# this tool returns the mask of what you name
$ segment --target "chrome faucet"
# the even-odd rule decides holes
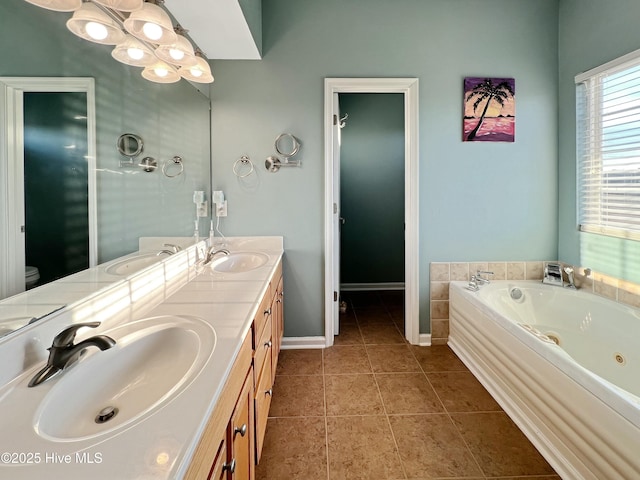
[[[84,340],[76,344],[73,344],[77,330],[83,327],[97,328],[101,322],[88,322],[71,325],[55,336],[51,347],[48,349],[50,353],[45,367],[35,374],[29,383],[28,387],[34,387],[46,381],[61,372],[66,368],[77,362],[88,347],[94,346],[103,351],[114,346],[116,342],[112,338],[105,335],[97,335]]]
[[[167,247],[171,249],[163,249],[159,251],[156,255],[158,256],[164,254],[172,255],[182,250],[180,246],[173,244],[166,243],[162,246]]]
[[[573,289],[577,289],[577,287],[575,284],[574,274],[574,270],[572,267],[568,266],[563,268],[564,271],[567,276],[568,283],[564,286],[567,288]]]
[[[490,280],[481,275],[493,275],[494,273],[490,271],[486,271],[478,270],[475,275],[472,275],[469,283],[466,289],[473,291],[478,291],[480,286],[480,285],[489,284]]]
[[[211,262],[217,254],[222,254],[226,256],[230,254],[229,250],[223,248],[217,249],[213,246],[207,251],[207,253],[204,261],[204,265],[205,265]]]

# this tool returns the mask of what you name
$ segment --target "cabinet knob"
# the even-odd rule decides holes
[[[239,427],[235,427],[234,430],[234,438],[235,436],[235,435],[240,434],[242,438],[243,437],[246,435],[247,431],[247,425],[246,423]]]
[[[235,471],[236,467],[236,462],[235,458],[233,459],[232,459],[231,463],[227,464],[226,462],[224,463],[222,468],[223,472],[226,471],[230,472],[232,475]]]
[[[270,340],[266,342],[265,341],[264,346],[265,348],[269,348],[272,347],[272,340]]]
[[[271,313],[271,308],[268,308],[268,309],[264,311],[264,315],[271,315],[272,311]]]
[[[279,297],[276,301],[276,303],[282,303],[282,301]]]
[[[267,395],[272,396],[273,392],[273,389],[270,389],[265,391],[265,395]]]

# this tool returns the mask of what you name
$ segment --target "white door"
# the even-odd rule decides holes
[[[340,160],[340,152],[341,136],[340,119],[339,96],[338,92],[333,94],[333,195],[333,282],[334,292],[333,313],[334,335],[339,334],[339,320],[340,266]]]

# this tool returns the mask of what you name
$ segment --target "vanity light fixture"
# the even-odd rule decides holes
[[[160,6],[148,2],[143,4],[142,8],[131,13],[129,17],[124,22],[124,28],[134,36],[141,40],[153,43],[159,45],[170,45],[177,42],[177,35],[174,30],[170,17]]]
[[[181,77],[175,67],[161,60],[155,60],[157,61],[153,64],[144,68],[141,75],[147,80],[158,83],[174,83],[179,81]]]
[[[125,35],[118,24],[102,10],[93,3],[84,3],[79,9],[75,11],[71,19],[68,20],[66,24],[68,29],[76,35],[86,40],[97,43],[109,45],[115,45],[124,40]]]
[[[71,12],[79,9],[82,5],[82,0],[24,0],[30,3],[39,7],[55,11],[64,12]]]
[[[152,50],[142,42],[131,35],[127,34],[124,40],[115,47],[111,54],[113,58],[125,64],[138,67],[145,67],[153,64],[158,61]]]
[[[97,3],[109,8],[121,11],[128,12],[132,12],[138,10],[142,8],[145,0],[93,0]]]
[[[182,35],[177,33],[177,40],[174,44],[168,45],[160,45],[155,51],[156,56],[162,60],[180,66],[192,66],[197,64],[197,60],[192,44]],[[177,26],[175,30],[179,30]]]
[[[178,69],[179,75],[187,80],[198,83],[212,83],[214,80],[210,67],[206,59],[201,56],[197,56],[196,59],[197,63],[195,65],[187,67],[183,66]]]
[[[188,32],[178,25],[174,29],[170,15],[160,5],[164,0],[24,0],[30,3],[50,10],[75,12],[66,24],[69,30],[76,35],[91,42],[116,46],[111,53],[113,58],[125,64],[144,68],[142,75],[147,80],[159,83],[177,83],[181,77],[193,82],[202,83],[214,82],[210,67],[201,50],[195,51],[189,39],[184,35]]]

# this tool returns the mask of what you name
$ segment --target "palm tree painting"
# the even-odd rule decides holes
[[[464,116],[463,141],[515,142],[515,79],[508,78],[466,77],[464,81]]]

